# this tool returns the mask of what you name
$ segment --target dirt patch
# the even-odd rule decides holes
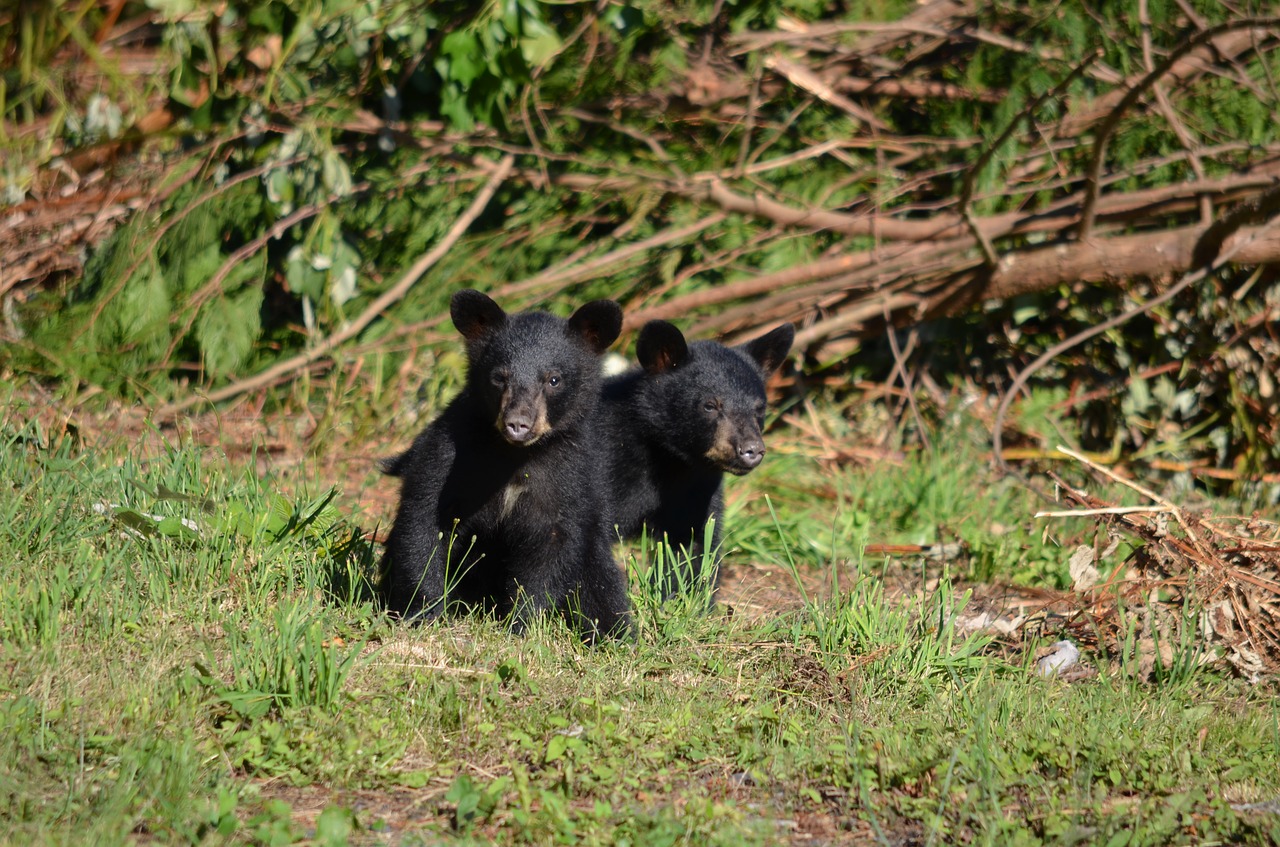
[[[449,788],[447,779],[423,788],[347,789],[318,786],[294,786],[274,781],[257,783],[260,803],[278,800],[290,806],[293,826],[311,836],[315,833],[318,817],[327,808],[335,806],[350,809],[357,822],[348,842],[353,845],[400,844],[406,835],[450,830],[452,811],[444,796]],[[816,845],[855,845],[881,843],[878,836],[888,836],[896,843],[915,843],[918,825],[906,821],[897,829],[882,821],[875,826],[856,816],[844,791],[833,788],[818,788],[822,803],[792,809],[783,793],[738,774],[709,774],[702,786],[712,798],[749,809],[784,842],[797,847]],[[494,838],[502,825],[500,812],[497,820],[477,825],[471,834],[482,841],[488,831]],[[579,801],[586,810],[591,801]]]
[[[354,845],[391,844],[400,843],[403,833],[442,826],[446,819],[441,813],[441,805],[449,783],[440,786],[432,785],[419,789],[392,787],[376,789],[343,789],[317,785],[297,786],[272,781],[256,783],[261,801],[280,800],[290,806],[293,825],[309,835],[315,834],[318,816],[327,808],[337,806],[351,810],[357,823],[348,842]]]

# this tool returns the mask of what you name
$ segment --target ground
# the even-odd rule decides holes
[[[1263,844],[1280,832],[1271,807],[1280,758],[1271,688],[1173,661],[1157,673],[1143,663],[1141,626],[1122,650],[1095,605],[1110,595],[1083,595],[1058,582],[1077,538],[1034,522],[1016,486],[987,478],[979,451],[954,462],[848,444],[830,465],[809,459],[834,453],[797,424],[774,428],[765,467],[729,484],[730,553],[715,616],[640,608],[641,643],[590,651],[551,626],[514,639],[499,624],[471,621],[414,630],[392,625],[355,600],[334,600],[325,537],[306,534],[306,504],[333,485],[337,511],[368,540],[376,539],[395,507],[396,485],[376,471],[376,460],[407,445],[414,426],[358,437],[323,415],[264,415],[247,405],[154,427],[141,410],[83,406],[72,413],[30,385],[14,397],[4,431],[35,418],[47,447],[67,432],[78,439],[76,464],[40,466],[90,475],[32,474],[30,440],[9,447],[24,517],[39,533],[1,535],[9,561],[29,577],[3,582],[0,709],[16,709],[11,744],[43,744],[35,760],[22,745],[0,755],[0,777],[21,775],[19,795],[71,797],[5,811],[21,836],[106,828],[169,843],[211,826],[240,843],[317,843],[764,843],[827,844],[1108,840],[1132,831],[1131,844],[1225,838]],[[135,494],[135,512],[181,510],[183,503],[136,494],[163,484],[185,496],[228,491],[253,516],[280,495],[294,516],[248,546],[234,539],[179,543],[106,531],[91,509],[76,512],[96,540],[87,548],[76,530],[58,547],[58,501],[91,494],[105,508]],[[1048,680],[1031,672],[1036,658],[1063,637],[1081,648],[1081,664]],[[192,782],[151,786],[142,779],[153,760],[179,775],[189,761]],[[83,612],[81,622],[40,612],[44,598],[61,596]],[[1203,655],[1189,642],[1169,657]]]

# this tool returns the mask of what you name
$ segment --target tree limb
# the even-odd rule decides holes
[[[1280,238],[1275,229],[1280,218],[1273,218],[1262,227],[1239,231],[1230,239],[1233,243],[1221,251],[1211,263],[1188,272],[1166,291],[1142,304],[1078,333],[1051,347],[1018,374],[1004,394],[995,414],[992,431],[994,461],[1002,471],[1010,471],[1001,454],[1003,422],[1013,399],[1035,371],[1064,352],[1108,330],[1124,324],[1133,318],[1169,301],[1191,285],[1215,272],[1232,261],[1248,263],[1250,249],[1260,247],[1269,242],[1273,251],[1280,247]],[[1264,205],[1270,208],[1280,199],[1280,190],[1272,190]]]

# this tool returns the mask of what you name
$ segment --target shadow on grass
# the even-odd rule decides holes
[[[334,604],[347,605],[371,604],[381,608],[381,595],[377,587],[380,577],[379,557],[374,545],[359,529],[346,525],[338,525],[331,529],[329,534],[334,543],[328,545],[323,574],[323,587],[326,600]]]

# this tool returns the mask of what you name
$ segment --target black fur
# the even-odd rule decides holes
[[[794,339],[794,328],[788,323],[746,344],[734,348],[708,341],[687,343],[678,328],[664,321],[652,321],[643,328],[636,348],[641,367],[605,381],[599,420],[609,455],[608,470],[612,519],[622,537],[634,537],[647,527],[651,534],[686,548],[696,568],[701,561],[707,520],[714,518],[712,549],[718,548],[721,529],[723,474],[744,475],[760,464],[765,452],[762,431],[766,404],[765,379],[783,363]],[[668,572],[663,589],[668,597],[677,590],[674,574]],[[719,580],[718,566],[710,576],[713,586]]]
[[[403,478],[400,502],[383,561],[383,592],[389,609],[409,619],[431,619],[459,603],[513,616],[515,626],[522,630],[536,614],[553,609],[566,617],[589,641],[600,635],[625,636],[632,630],[624,579],[612,556],[613,533],[605,515],[601,452],[592,423],[600,392],[600,355],[620,333],[621,311],[611,300],[585,304],[567,321],[539,311],[509,315],[480,291],[455,292],[450,306],[454,324],[466,340],[470,371],[462,391],[401,456],[383,462],[385,472]]]

